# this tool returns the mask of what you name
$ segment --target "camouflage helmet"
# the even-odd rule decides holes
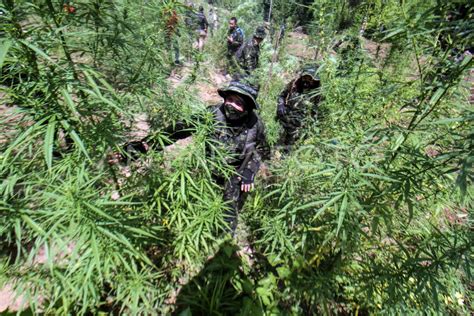
[[[263,39],[266,37],[266,32],[264,27],[262,26],[258,26],[254,34],[255,39],[256,38]]]
[[[305,76],[309,76],[315,81],[320,81],[320,78],[318,74],[319,67],[316,65],[308,65],[302,68],[299,78],[301,78]]]
[[[224,99],[228,96],[232,94],[237,94],[245,100],[246,106],[250,105],[252,109],[259,109],[259,106],[256,100],[258,96],[258,90],[251,86],[247,84],[237,81],[231,81],[227,87],[222,88],[218,89],[218,94]]]

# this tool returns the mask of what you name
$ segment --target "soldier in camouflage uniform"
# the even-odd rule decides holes
[[[255,111],[259,107],[256,101],[258,92],[253,87],[233,80],[227,87],[218,90],[219,95],[223,98],[224,102],[211,108],[216,124],[216,128],[210,136],[218,142],[228,154],[225,158],[227,164],[234,168],[235,172],[230,178],[226,178],[221,174],[214,175],[216,182],[222,185],[224,190],[224,200],[229,203],[229,208],[225,218],[234,233],[237,223],[237,216],[243,205],[247,193],[253,190],[255,177],[259,169],[262,159],[268,156],[269,150],[266,140],[263,122]],[[124,154],[120,160],[135,159],[151,149],[160,150],[161,144],[154,144],[150,139],[146,138],[141,141],[137,141],[126,144],[123,149]],[[171,142],[188,137],[192,135],[192,129],[180,122],[174,127],[165,132]]]
[[[227,72],[232,74],[236,71],[238,67],[236,59],[236,54],[242,46],[244,39],[244,33],[237,24],[237,19],[234,17],[232,17],[229,22],[229,27],[227,39],[227,53],[228,67]]]
[[[197,28],[198,37],[197,46],[199,51],[203,50],[204,43],[207,36],[208,30],[208,25],[209,27],[208,21],[205,15],[203,6],[199,6],[199,11],[196,16],[198,29]]]
[[[260,166],[262,159],[268,157],[269,151],[266,141],[264,126],[262,121],[255,111],[259,107],[256,101],[258,92],[250,86],[233,80],[228,87],[218,90],[219,95],[224,98],[224,103],[215,107],[213,111],[219,127],[215,137],[219,142],[225,146],[230,153],[227,163],[234,166],[237,174],[225,181],[224,188],[224,200],[230,202],[230,207],[227,219],[232,230],[235,230],[237,223],[237,217],[238,213],[242,207],[246,196],[245,192],[250,192],[254,187],[254,180]],[[220,181],[225,180],[221,178]]]
[[[174,64],[179,66],[180,62],[180,55],[178,38],[180,34],[179,33],[179,18],[178,13],[173,9],[165,12],[166,16],[166,20],[165,39],[169,46],[168,47],[174,54]]]
[[[242,75],[249,75],[257,68],[259,64],[260,44],[265,38],[266,34],[264,27],[259,26],[256,30],[252,38],[247,41],[240,49],[237,53],[238,62]]]
[[[281,124],[283,128],[283,133],[280,140],[280,144],[286,146],[287,150],[301,137],[301,129],[307,120],[311,119],[315,120],[317,117],[317,110],[320,99],[318,88],[320,88],[320,80],[316,73],[316,68],[312,67],[306,67],[297,78],[291,81],[280,95],[278,100],[277,113],[277,119]]]

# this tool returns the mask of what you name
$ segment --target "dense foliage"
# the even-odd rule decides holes
[[[221,189],[211,175],[217,170],[228,174],[231,170],[222,162],[224,153],[207,136],[214,128],[212,119],[203,110],[207,105],[196,97],[195,84],[204,82],[222,66],[227,17],[236,15],[248,35],[263,19],[263,6],[256,2],[214,1],[219,10],[221,25],[202,53],[195,50],[184,22],[188,8],[178,1],[111,1],[79,0],[66,4],[58,0],[35,1],[2,0],[0,22],[0,94],[2,98],[0,142],[0,286],[10,285],[26,298],[32,311],[53,314],[83,314],[87,313],[245,315],[290,314],[472,314],[472,214],[473,112],[467,79],[473,56],[464,53],[473,43],[472,9],[466,1],[304,1],[272,1],[274,25],[287,22],[287,35],[274,52],[278,31],[263,43],[259,73],[261,112],[274,153],[241,215],[238,239],[227,237]],[[303,63],[317,63],[322,81],[319,119],[307,122],[306,138],[286,157],[276,145],[280,128],[274,117],[277,96]],[[184,119],[194,126],[192,143],[150,153],[124,168],[109,164],[110,154],[132,139],[141,116],[151,125],[148,134],[158,143],[168,143],[162,130]],[[179,18],[176,33],[183,59],[190,60],[190,77],[174,89],[167,79],[173,69],[169,22],[175,11]],[[302,23],[307,31],[305,46],[314,52],[303,58],[291,51],[294,39],[288,32]],[[211,147],[217,155],[205,155]]]

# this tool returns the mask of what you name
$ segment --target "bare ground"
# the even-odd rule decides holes
[[[376,64],[379,68],[383,62],[387,57],[390,51],[392,45],[387,43],[380,43],[376,42],[366,39],[364,39],[363,43],[363,47],[367,52],[371,58]]]
[[[0,92],[0,124],[2,132],[0,134],[0,145],[1,145],[10,141],[12,137],[14,137],[17,127],[22,124],[24,116],[23,114],[19,113],[19,108],[15,106],[11,106],[7,105],[5,98],[6,98],[5,93]]]
[[[298,58],[305,59],[313,59],[316,54],[315,48],[309,47],[309,36],[303,33],[299,32],[288,32],[287,39],[288,43],[286,47],[286,52],[291,55]]]
[[[217,94],[217,88],[226,84],[231,78],[226,76],[218,71],[214,71],[209,73],[209,78],[205,81],[200,81],[193,84],[193,88],[197,89],[198,94],[200,98],[204,103],[212,105],[218,103],[222,101],[221,97]],[[173,89],[176,89],[182,85],[185,85],[187,80],[191,74],[193,63],[185,63],[183,67],[177,68],[174,70],[168,79],[168,81]]]

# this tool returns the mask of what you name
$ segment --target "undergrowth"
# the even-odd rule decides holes
[[[287,21],[287,34],[278,47],[270,36],[262,43],[261,64],[254,78],[261,88],[258,100],[273,153],[239,219],[246,240],[243,244],[226,236],[223,195],[212,174],[231,172],[222,161],[225,154],[208,136],[215,130],[213,120],[193,91],[195,83],[210,82],[209,75],[225,68],[226,18],[237,15],[248,37],[262,21],[261,7],[255,2],[222,1],[219,5],[220,27],[200,54],[192,45],[192,34],[183,23],[187,7],[178,1],[75,1],[76,13],[65,13],[62,1],[3,1],[1,6],[0,58],[2,103],[13,113],[3,117],[0,146],[0,254],[1,286],[9,285],[26,298],[31,312],[53,314],[91,314],[105,313],[146,314],[266,315],[275,314],[472,314],[472,108],[465,80],[473,56],[462,54],[472,42],[472,10],[463,2],[411,1],[309,1],[304,8],[286,1],[274,1],[274,26]],[[322,85],[318,120],[306,123],[304,139],[286,156],[277,145],[281,128],[275,119],[276,99],[286,84],[307,64],[318,64]],[[125,168],[107,163],[111,154],[132,139],[134,122],[140,113],[150,124],[149,136],[159,147]],[[180,18],[177,37],[185,66],[191,69],[189,77],[174,91],[166,78],[174,69],[166,22],[174,9]],[[293,28],[303,24],[318,60],[297,58],[290,49]],[[191,125],[194,137],[179,149],[166,149],[165,129],[184,120]]]

